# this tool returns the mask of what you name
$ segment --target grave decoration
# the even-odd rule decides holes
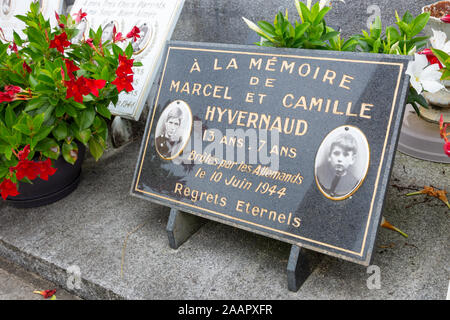
[[[80,30],[86,33],[80,32],[77,39],[81,40],[83,36],[88,37],[87,30],[102,27],[104,41],[112,41],[113,37],[120,33],[126,35],[135,25],[139,31],[139,35],[131,41],[120,44],[123,48],[131,42],[133,50],[133,59],[138,62],[142,62],[143,67],[134,70],[134,77],[133,86],[135,90],[130,94],[121,94],[118,103],[110,106],[110,111],[115,115],[134,120],[138,120],[144,107],[159,66],[161,54],[166,40],[171,37],[185,0],[149,0],[145,1],[129,0],[125,1],[121,0],[98,1],[76,0],[70,13],[74,14],[80,11],[86,12],[87,16],[83,18],[79,26]]]
[[[107,121],[111,116],[108,106],[112,103],[117,103],[120,91],[132,92],[133,66],[142,65],[132,60],[133,50],[131,42],[124,51],[113,42],[102,42],[102,29],[88,31],[91,38],[75,43],[72,39],[77,36],[79,24],[84,13],[74,16],[57,15],[58,25],[55,29],[51,27],[50,20],[46,20],[40,12],[39,3],[31,3],[29,12],[19,17],[26,27],[23,29],[24,39],[15,32],[13,41],[0,42],[0,50],[0,190],[2,197],[12,204],[19,206],[36,206],[55,201],[66,195],[76,187],[79,181],[84,149],[88,147],[93,157],[98,160],[102,155],[105,148],[108,135],[108,126]]]

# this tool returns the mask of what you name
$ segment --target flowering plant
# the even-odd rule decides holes
[[[114,30],[112,39],[102,39],[102,28],[89,31],[89,40],[84,37],[79,41],[72,40],[80,32],[77,28],[86,15],[80,10],[74,17],[55,14],[59,25],[52,30],[49,20],[45,20],[39,11],[39,3],[31,3],[29,12],[25,15],[16,17],[25,23],[24,40],[14,31],[13,39],[7,40],[1,31],[0,52],[0,191],[3,199],[19,194],[17,186],[19,181],[30,182],[38,177],[45,180],[56,171],[51,162],[61,155],[67,162],[74,164],[78,157],[78,146],[76,141],[89,147],[90,152],[96,160],[100,158],[106,146],[108,131],[107,121],[112,116],[108,108],[111,103],[116,104],[121,91],[132,92],[133,71],[131,67],[142,65],[133,61],[131,41],[135,41],[139,36],[139,29],[135,27],[126,37]],[[118,43],[131,39],[124,51]]]
[[[288,12],[284,14],[280,12],[276,15],[273,24],[266,21],[258,21],[257,24],[243,17],[246,25],[264,39],[260,42],[254,44],[262,46],[298,48],[341,51],[348,51],[408,55],[414,56],[414,60],[409,63],[406,73],[410,76],[410,85],[407,103],[411,104],[419,116],[420,114],[419,106],[428,107],[428,103],[422,94],[426,92],[435,93],[441,90],[446,90],[443,81],[450,80],[450,41],[447,41],[445,32],[433,30],[433,37],[421,36],[420,32],[424,29],[430,17],[430,12],[425,12],[415,17],[407,11],[401,18],[396,11],[396,22],[394,26],[387,26],[383,33],[381,19],[377,17],[368,31],[363,30],[361,34],[353,35],[348,40],[341,39],[340,33],[327,25],[325,21],[325,15],[329,12],[331,0],[320,0],[313,5],[311,0],[307,0],[306,4],[298,0],[295,0],[295,5],[301,20],[295,22],[294,26],[288,21]],[[441,18],[443,22],[450,23],[450,14]],[[450,148],[450,144],[446,139],[445,152]],[[425,48],[428,40],[431,44],[431,48]]]

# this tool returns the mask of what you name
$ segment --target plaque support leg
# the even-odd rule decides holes
[[[166,229],[168,236],[169,242],[169,246],[173,249],[177,249],[205,224],[207,220],[197,216],[186,213],[180,211],[175,209],[171,209],[168,222]]]
[[[315,252],[310,251],[306,249],[296,245],[292,245],[288,262],[287,269],[288,290],[293,292],[297,292],[302,285],[313,271],[320,261],[321,259],[321,255]]]

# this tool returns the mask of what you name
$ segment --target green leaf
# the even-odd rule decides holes
[[[430,12],[424,12],[415,18],[412,23],[411,33],[411,37],[415,36],[416,35],[421,32],[426,25],[428,21],[430,16]]]
[[[310,11],[307,7],[303,2],[299,2],[300,7],[302,15],[301,13],[301,15],[303,18],[303,22],[308,22],[312,23],[313,21],[312,16]]]
[[[90,129],[86,129],[81,131],[75,130],[75,137],[81,142],[85,145],[87,146],[88,143],[90,138],[91,138],[91,131]]]
[[[133,49],[131,44],[130,42],[125,51],[125,53],[128,59],[130,59],[132,57],[133,53]]]
[[[90,106],[91,107],[86,108],[85,110],[81,111],[79,117],[76,118],[76,121],[81,130],[84,130],[88,128],[93,124],[96,114],[96,113],[94,108]]]
[[[46,115],[42,113],[35,116],[32,121],[33,131],[34,132],[38,132],[40,129],[44,120],[45,116]]]
[[[380,38],[381,32],[382,31],[381,18],[378,16],[376,16],[376,17],[372,25],[371,24],[370,32],[372,39],[376,40],[376,39]]]
[[[275,27],[271,25],[271,24],[267,22],[262,20],[257,22],[258,26],[265,32],[272,36],[276,35],[275,34]]]
[[[102,155],[104,151],[104,150],[101,144],[96,140],[94,136],[93,135],[89,141],[89,148],[90,152],[97,162],[99,160]]]
[[[52,132],[54,137],[59,141],[66,139],[68,132],[67,124],[64,122],[60,122],[53,130]]]
[[[17,117],[11,105],[6,108],[5,117],[5,121],[6,125],[8,128],[12,128],[16,122],[17,121]]]
[[[301,37],[303,35],[310,25],[309,23],[302,23],[304,24],[299,24],[295,29],[295,38],[297,39]]]
[[[111,113],[108,107],[103,104],[98,104],[96,109],[99,114],[108,119],[111,119]]]
[[[23,42],[19,35],[14,31],[13,34],[14,41],[17,46],[22,46]]]
[[[78,145],[77,147],[76,143],[72,143],[68,144],[67,142],[64,142],[62,149],[62,154],[67,163],[75,164],[75,163],[78,158]]]
[[[324,34],[320,39],[320,40],[325,41],[333,38],[339,35],[341,33],[334,31],[333,32],[329,32]]]
[[[314,20],[313,24],[316,25],[320,23],[331,8],[332,7],[325,6],[317,15]]]
[[[448,58],[449,60],[450,56],[447,53],[441,50],[432,48],[432,51],[439,60],[443,63],[445,63]]]
[[[60,155],[60,148],[58,144],[54,139],[49,138],[45,138],[37,144],[35,150],[42,152],[44,156],[51,158],[56,160]]]

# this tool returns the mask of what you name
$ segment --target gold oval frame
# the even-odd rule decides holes
[[[108,19],[104,21],[108,21],[103,27],[103,23],[102,25],[102,35],[103,37],[104,29],[105,31],[104,26],[105,27],[110,23],[112,22],[113,24],[113,30],[115,25],[117,32],[119,32],[119,24],[117,20],[110,20]],[[102,42],[103,43],[104,43],[109,40],[110,42],[114,42],[113,41],[114,36],[112,31],[111,29],[111,39],[108,39],[104,41],[102,37]]]
[[[2,5],[3,7],[3,1],[1,2],[0,11],[0,15],[4,20],[8,20],[12,17],[14,16],[14,12],[15,12],[17,6],[16,5],[17,0],[11,0],[11,4],[10,5],[8,14],[3,14]]]
[[[78,44],[82,42],[83,40],[84,39],[89,38],[89,33],[91,25],[90,24],[89,20],[85,18],[82,19],[86,22],[86,27],[82,37],[79,41],[74,44]],[[72,39],[69,41],[73,42],[73,36]],[[88,37],[86,37],[86,32],[88,35]],[[78,34],[77,35],[78,37]]]
[[[190,139],[186,139],[186,140],[183,145],[180,149],[177,154],[169,158],[164,158],[166,157],[162,156],[158,149],[156,142],[157,135],[156,134],[156,129],[158,126],[159,120],[161,119],[161,115],[160,117],[156,123],[155,132],[155,136],[154,140],[155,144],[155,148],[159,156],[164,160],[171,160],[175,159],[183,152],[186,147],[187,144]],[[191,109],[189,105],[186,101],[182,100],[174,100],[174,101],[170,103],[166,106],[161,114],[162,115],[164,111],[165,110],[171,105],[177,102],[184,102],[187,107],[187,111],[188,109],[191,119],[190,124],[189,133],[188,137],[190,137],[192,133],[193,121],[193,117]]]
[[[365,180],[367,176],[369,170],[370,164],[370,158],[371,154],[370,145],[366,136],[362,130],[355,126],[351,125],[342,125],[330,131],[325,137],[322,141],[317,150],[314,163],[314,175],[316,184],[320,192],[327,198],[334,201],[340,201],[348,198],[352,196],[361,186]],[[317,176],[317,158],[319,151],[324,143],[332,133],[341,128],[345,128],[346,127],[350,127],[356,129],[356,131],[360,133],[367,146],[368,156],[367,162],[364,174],[360,180],[355,188],[350,192],[344,196],[340,197],[332,197],[325,192],[320,185]]]
[[[157,26],[152,23],[148,23],[148,26],[151,32],[151,33],[148,39],[144,45],[143,48],[136,52],[133,52],[133,56],[136,56],[140,54],[149,46],[156,34],[157,28]],[[144,24],[146,23],[148,22],[144,22]]]

